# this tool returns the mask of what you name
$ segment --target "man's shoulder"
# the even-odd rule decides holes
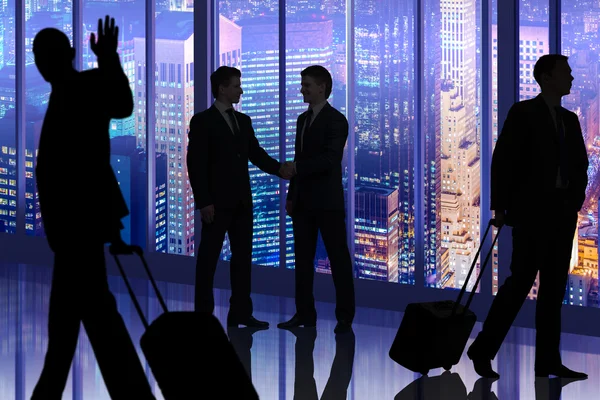
[[[248,119],[246,120],[251,120],[251,117],[248,115],[244,113],[239,111],[235,111],[235,113],[234,113],[237,118]]]
[[[329,111],[334,119],[338,120],[342,120],[346,122],[347,123],[348,122],[346,116],[340,111],[331,105],[327,106],[329,107],[326,107]]]
[[[191,121],[195,121],[204,119],[206,118],[208,114],[209,108],[198,112],[193,115]]]

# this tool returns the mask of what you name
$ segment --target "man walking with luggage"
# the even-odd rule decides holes
[[[540,279],[536,310],[536,340],[535,373],[538,377],[554,376],[578,379],[587,378],[586,374],[571,370],[562,364],[560,353],[561,309],[568,277],[570,260],[578,213],[584,202],[587,183],[588,158],[577,115],[560,106],[561,98],[569,93],[573,79],[566,56],[554,54],[542,56],[536,63],[533,74],[541,89],[541,94],[530,100],[518,102],[511,107],[494,150],[491,168],[491,209],[495,211],[497,227],[509,222],[513,229],[513,249],[510,275],[499,289],[481,331],[467,353],[474,364],[475,371],[483,377],[496,378],[500,376],[492,369],[491,364],[533,284],[539,271]]]
[[[78,340],[80,324],[83,323],[111,399],[154,399],[143,368],[108,284],[103,245],[109,241],[117,253],[129,253],[129,247],[120,239],[121,219],[129,213],[110,163],[109,121],[113,118],[123,118],[132,114],[133,100],[128,79],[121,67],[117,50],[118,30],[113,19],[107,16],[103,27],[101,18],[98,23],[98,41],[93,33],[89,44],[98,58],[99,68],[80,72],[72,68],[75,52],[64,32],[51,28],[43,29],[34,37],[33,48],[36,65],[44,79],[51,84],[52,90],[40,137],[36,169],[36,178],[40,199],[41,214],[48,243],[55,255],[55,259],[49,305],[48,330],[48,345],[43,369],[31,399],[60,399],[65,387]],[[86,225],[80,224],[84,216]]]

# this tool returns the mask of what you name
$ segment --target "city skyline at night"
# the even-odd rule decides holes
[[[416,240],[423,241],[425,284],[430,287],[456,289],[462,287],[480,241],[481,209],[481,136],[489,134],[494,144],[502,121],[498,121],[497,96],[498,92],[496,2],[492,1],[492,104],[485,104],[481,97],[481,0],[426,0],[425,5],[423,71],[415,71],[415,1],[355,0],[353,27],[348,27],[347,0],[290,0],[286,2],[286,27],[279,26],[279,1],[219,0],[218,65],[230,65],[241,69],[244,93],[237,108],[251,117],[258,140],[269,154],[279,160],[280,136],[284,136],[286,160],[293,160],[297,118],[307,107],[300,94],[300,70],[315,63],[331,71],[334,82],[330,102],[350,119],[355,148],[346,147],[342,168],[347,197],[353,196],[354,218],[355,273],[357,277],[414,285]],[[133,116],[111,122],[110,135],[113,141],[122,136],[135,137],[135,145],[112,163],[124,173],[118,181],[132,191],[132,181],[144,181],[148,173],[156,174],[156,225],[149,234],[156,236],[156,251],[189,256],[195,255],[194,201],[187,175],[185,159],[189,122],[194,112],[194,74],[193,1],[156,2],[155,131],[156,170],[132,169],[128,164],[146,156],[146,120],[145,9],[143,1],[82,1],[82,43],[74,44],[86,69],[95,67],[96,58],[89,48],[89,34],[95,31],[98,16],[113,15],[120,28],[119,53],[136,102]],[[600,3],[583,0],[562,0],[561,53],[569,56],[575,79],[571,93],[562,104],[579,116],[590,160],[588,195],[581,213],[565,302],[575,305],[598,306],[598,215],[600,148]],[[25,54],[26,120],[26,234],[44,236],[35,186],[34,170],[37,142],[51,89],[34,66],[30,45],[38,30],[52,25],[73,38],[72,2],[61,0],[26,0]],[[15,82],[14,0],[0,5],[0,163],[0,230],[16,231]],[[294,244],[290,217],[280,214],[279,179],[249,165],[255,212],[252,261],[259,266],[294,268]],[[537,0],[520,1],[519,97],[521,101],[539,95],[539,87],[533,78],[533,66],[538,57],[549,52],[548,1]],[[416,239],[414,149],[418,135],[425,136],[424,185],[424,237]],[[132,216],[126,222],[127,237],[144,242],[146,208],[145,197],[127,196]],[[329,273],[327,254],[320,239],[314,266],[320,272]],[[482,129],[482,107],[491,107],[492,132]],[[285,71],[280,71],[280,30],[285,28]],[[416,73],[422,74],[423,104],[417,104]],[[498,289],[498,269],[493,257],[492,290]],[[348,54],[347,32],[353,28],[354,54]],[[280,238],[285,238],[285,265],[281,265]],[[227,238],[221,256],[226,261],[231,257]],[[350,175],[348,159],[354,157],[355,175]],[[415,114],[421,113],[423,128],[415,126]],[[280,236],[280,219],[285,219],[285,235]],[[354,179],[354,193],[348,193],[349,180]],[[280,109],[279,96],[285,95],[285,107]],[[285,132],[280,132],[280,119],[284,118]],[[347,76],[350,62],[355,76]],[[537,282],[529,296],[537,296]],[[283,73],[286,86],[278,86]]]

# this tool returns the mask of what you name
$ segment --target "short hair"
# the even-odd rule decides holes
[[[65,53],[71,49],[71,44],[69,39],[65,33],[55,28],[44,28],[37,33],[34,38],[32,47],[33,53],[40,53],[44,52],[49,53],[54,53],[58,52]]]
[[[214,98],[218,98],[219,88],[220,85],[229,86],[231,78],[236,77],[241,78],[241,71],[237,68],[226,66],[221,66],[211,74],[210,78],[211,84],[211,90]]]
[[[318,65],[313,65],[308,67],[301,71],[301,77],[309,77],[313,78],[318,85],[325,84],[325,98],[328,99],[332,91],[332,77],[328,70],[322,66]]]
[[[541,86],[542,78],[542,74],[546,74],[551,75],[556,65],[557,61],[567,61],[568,57],[563,55],[557,54],[546,54],[539,58],[536,63],[534,67],[533,76],[537,83]]]

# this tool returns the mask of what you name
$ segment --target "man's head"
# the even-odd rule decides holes
[[[319,65],[314,65],[308,67],[301,72],[301,92],[304,98],[304,102],[313,105],[319,104],[329,98],[332,90],[332,79],[331,75],[327,69]]]
[[[536,81],[539,85],[543,93],[560,96],[569,95],[572,84],[573,78],[571,74],[572,71],[568,63],[568,57],[557,54],[548,54],[539,58],[534,67],[533,75]]]
[[[58,29],[52,28],[45,28],[38,32],[33,41],[33,52],[37,68],[44,79],[48,82],[52,83],[61,78],[70,70],[73,70],[73,63],[75,56],[75,49],[71,47],[70,41],[66,35]]]
[[[228,104],[234,104],[238,103],[243,92],[241,85],[241,71],[235,68],[227,66],[222,66],[212,73],[210,78],[211,82],[211,88],[214,98]]]

